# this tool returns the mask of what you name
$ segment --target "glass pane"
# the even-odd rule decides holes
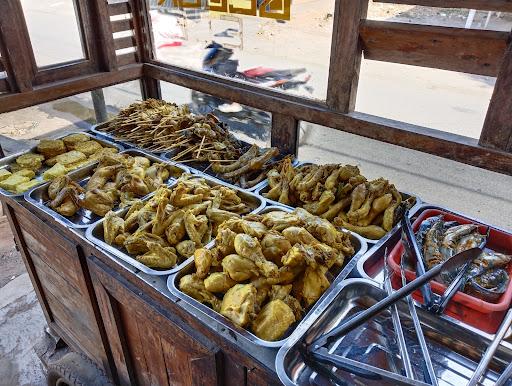
[[[442,26],[463,28],[482,29],[501,31],[510,31],[512,27],[512,13],[488,11],[453,8],[446,8],[396,4],[378,3],[370,2],[368,12],[368,19],[375,20],[382,20],[395,22]]]
[[[205,114],[212,113],[218,117],[222,122],[226,123],[237,138],[250,143],[255,143],[262,147],[266,147],[270,146],[270,138],[272,117],[270,113],[247,106],[232,102],[203,93],[169,83],[160,81],[162,94],[162,98],[167,101],[179,104],[188,104],[191,111],[197,114]]]
[[[334,0],[316,0],[302,1],[280,0],[267,1],[253,0],[209,0],[209,10],[205,2],[189,0],[181,3],[196,4],[201,7],[180,9],[173,6],[176,1],[168,0],[161,6],[157,6],[157,0],[148,0],[150,4],[156,55],[157,60],[183,67],[211,72],[218,75],[235,78],[265,87],[270,87],[294,94],[322,100],[326,99],[326,93],[333,21]],[[290,4],[289,21],[285,15],[278,19],[271,18],[269,14],[274,15]],[[222,8],[225,4],[226,12],[213,12],[213,8]],[[252,15],[242,15],[243,11]],[[255,7],[250,11],[251,3]]]
[[[363,60],[360,73],[356,104],[357,111],[440,130],[475,138],[479,138],[489,103],[493,90],[496,78],[407,65],[367,60]]]
[[[425,202],[443,206],[483,220],[506,229],[512,229],[512,202],[510,196],[512,185],[512,177],[463,164],[439,157],[351,134],[307,122],[301,122],[299,148],[298,154],[299,160],[306,160],[318,163],[339,163],[357,165],[366,177],[372,179],[383,177],[394,183],[399,190],[417,195]]]
[[[76,9],[74,0],[21,0],[22,5],[34,53],[37,66],[42,67],[86,58],[85,57],[79,24],[78,13]]]

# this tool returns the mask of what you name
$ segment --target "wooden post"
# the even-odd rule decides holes
[[[91,93],[95,114],[96,120],[97,123],[101,123],[107,121],[108,117],[103,90],[104,89],[100,89],[92,90]]]
[[[509,44],[500,68],[481,134],[479,144],[483,146],[510,152],[512,152],[512,99],[511,95],[512,85],[512,43]]]
[[[292,154],[297,155],[298,149],[298,142],[299,138],[298,131],[298,122],[294,117],[278,113],[272,113],[272,120],[271,146],[278,147],[283,154]]]
[[[368,0],[338,0],[335,6],[333,33],[331,47],[331,54],[329,72],[327,95],[327,105],[333,109],[345,113],[353,111],[355,107],[358,79],[362,53],[362,49],[359,38],[359,28],[361,19],[365,19],[368,7]]]
[[[102,70],[107,71],[112,71],[117,69],[117,61],[113,36],[112,26],[110,21],[109,6],[107,0],[91,0],[95,22],[96,30],[95,38],[99,64]]]

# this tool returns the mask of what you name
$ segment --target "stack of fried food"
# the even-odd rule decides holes
[[[387,180],[383,178],[369,181],[361,173],[357,166],[335,164],[319,165],[305,165],[294,168],[289,160],[287,160],[268,172],[269,191],[262,194],[267,198],[291,206],[304,208],[311,213],[333,222],[338,225],[371,239],[379,239],[385,235],[400,218],[399,214],[404,208],[412,206],[416,202],[414,198],[403,201],[401,193]]]
[[[98,129],[114,136],[117,139],[130,142],[142,148],[155,152],[174,151],[175,153],[173,160],[182,162],[193,161],[207,161],[211,159],[221,159],[226,160],[237,159],[241,154],[241,143],[235,139],[226,127],[211,113],[206,116],[191,114],[187,105],[178,105],[160,100],[149,99],[142,102],[136,102],[124,109],[113,119]]]
[[[207,244],[217,233],[219,224],[228,219],[239,219],[240,215],[248,213],[254,209],[250,204],[243,201],[236,191],[220,185],[211,186],[202,178],[183,175],[173,187],[160,187],[152,198],[146,202],[138,201],[133,204],[124,216],[119,216],[112,212],[107,213],[103,223],[105,243],[123,248],[138,261],[151,268],[168,269],[174,266],[179,262],[193,255],[196,249]]]
[[[73,170],[96,161],[104,155],[116,153],[118,150],[115,148],[104,147],[98,142],[92,139],[88,135],[81,133],[75,133],[58,140],[46,139],[41,140],[37,147],[38,154],[34,153],[27,153],[17,157],[14,163],[8,166],[9,170],[3,168],[0,172],[0,187],[11,192],[17,193],[21,193],[42,182],[35,178],[42,168],[44,164],[50,168],[43,173],[43,180],[51,180],[57,177],[62,176]]]
[[[166,163],[153,163],[145,157],[137,156],[133,157],[127,154],[107,154],[101,158],[96,169],[84,188],[73,181],[67,176],[58,177],[51,182],[48,188],[49,206],[63,216],[71,217],[81,208],[87,209],[99,216],[103,216],[120,202],[122,206],[130,205],[136,199],[144,196],[154,191],[168,180],[171,175],[175,176],[182,171]]]
[[[314,304],[330,285],[329,276],[349,258],[355,253],[348,233],[337,230],[329,221],[313,215],[303,209],[298,208],[292,213],[281,211],[272,211],[263,215],[250,214],[240,219],[229,219],[220,225],[217,233],[215,247],[210,250],[202,248],[194,252],[195,272],[182,277],[179,284],[180,290],[199,301],[207,304],[239,326],[249,328],[255,335],[264,340],[273,341],[280,339],[294,322],[301,320],[304,314],[304,309]]]
[[[224,162],[212,160],[212,169],[218,177],[233,184],[240,186],[245,189],[253,187],[267,177],[267,172],[273,168],[277,168],[284,160],[276,161],[280,153],[278,148],[274,147],[267,149],[262,149],[254,143],[245,153],[236,160]],[[291,155],[287,157],[290,161],[294,158]]]

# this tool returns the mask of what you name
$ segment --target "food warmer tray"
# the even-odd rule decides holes
[[[48,182],[43,185],[38,186],[26,192],[25,193],[25,200],[39,209],[53,217],[57,221],[66,226],[72,228],[86,228],[102,218],[86,209],[80,208],[76,214],[69,218],[61,215],[46,205],[49,200],[47,193],[48,186],[52,182]],[[153,162],[169,164],[178,169],[181,174],[190,172],[188,168],[184,166],[166,161],[154,155],[145,152],[141,150],[131,149],[119,152],[122,154],[128,154],[132,156],[142,156],[147,158]],[[69,177],[83,186],[87,183],[98,163],[96,163],[78,169],[68,174]],[[170,175],[168,182],[172,182],[176,179]],[[146,197],[150,196],[154,193],[149,193]]]
[[[403,201],[413,196],[416,198],[416,202],[414,206],[409,209],[410,217],[414,216],[415,214],[423,203],[421,199],[416,195],[404,192],[400,192],[402,195]],[[380,244],[386,241],[390,236],[394,232],[399,228],[399,224],[396,224],[388,233],[378,240],[370,239],[360,236],[365,240],[368,245]],[[268,180],[265,180],[260,183],[255,191],[256,194],[263,196],[263,193],[267,193],[269,191],[269,187]],[[294,207],[280,203],[271,199],[265,198],[270,205],[285,207],[289,209],[294,209]],[[292,165],[295,167],[302,166],[311,165],[314,163],[302,161],[297,161]]]
[[[327,298],[331,292],[335,291],[337,284],[344,280],[354,268],[359,258],[364,255],[367,249],[367,243],[358,235],[349,231],[355,251],[355,254],[334,278],[330,286],[313,306],[308,311],[302,320],[289,329],[285,335],[285,337],[278,341],[269,341],[263,340],[247,330],[234,324],[222,315],[191,297],[182,292],[179,288],[179,282],[182,277],[192,272],[194,264],[193,256],[182,264],[179,270],[167,278],[167,287],[171,293],[205,315],[209,318],[223,326],[237,337],[243,338],[255,344],[263,347],[276,348],[281,346],[287,342],[290,336],[308,317],[309,316],[317,315],[316,309],[323,299]],[[290,210],[281,206],[268,206],[256,213],[263,214],[276,210],[290,212]],[[215,241],[207,247],[212,249],[215,245]]]
[[[398,356],[397,338],[394,331],[389,309],[381,313],[377,317],[347,334],[328,347],[329,353],[343,357],[361,372],[370,365],[384,370],[390,376],[370,379],[340,370],[336,371],[336,375],[348,384],[380,385],[393,385],[397,384],[424,385],[423,378],[423,359],[409,313],[405,301],[397,303],[403,329],[407,341],[416,381],[397,375],[403,373],[402,359]],[[338,284],[336,290],[331,292],[295,331],[279,351],[276,357],[276,372],[285,386],[306,385],[331,385],[331,382],[306,365],[301,352],[305,346],[331,330],[344,320],[358,312],[364,310],[386,297],[386,293],[377,283],[367,279],[348,279]],[[438,385],[466,385],[474,372],[482,355],[490,343],[490,339],[417,308],[418,313],[438,380]],[[512,351],[504,346],[499,346],[490,368],[481,381],[481,385],[493,385],[499,376],[496,371],[501,372],[512,359]],[[332,372],[333,367],[327,367]]]
[[[193,257],[190,258],[170,269],[166,270],[159,270],[150,268],[136,260],[128,254],[117,248],[104,242],[103,229],[103,219],[100,219],[86,230],[86,238],[97,246],[115,256],[128,263],[146,274],[158,276],[168,275],[177,272],[188,264],[192,260],[193,262]],[[255,209],[250,213],[256,213],[262,210],[266,205],[266,201],[260,197],[252,193],[239,189],[231,187],[239,193],[245,203],[252,204]],[[204,178],[210,186],[224,185],[206,177],[195,176],[192,178]],[[115,213],[122,216],[126,214],[130,207],[126,208],[117,210]],[[177,184],[176,179],[168,185],[171,187]],[[151,198],[152,194],[145,197],[144,200],[145,201]],[[214,241],[210,241],[205,247],[210,246]]]
[[[401,230],[400,226],[383,242],[376,245],[368,250],[366,254],[360,259],[350,277],[355,277],[372,280],[380,284],[384,282],[384,255],[387,248],[388,255],[401,239]],[[440,206],[436,206],[428,204],[423,204],[418,208],[416,212],[411,218],[415,219],[423,212],[430,209],[438,210],[462,217],[474,222],[486,225],[485,222],[466,215]],[[443,313],[439,317],[464,327],[464,328],[486,337],[493,337],[494,334],[487,333]],[[501,343],[512,349],[512,343],[505,340]],[[493,226],[489,227],[507,233],[505,229]]]
[[[224,179],[216,173],[212,171],[209,163],[205,162],[185,162],[183,164],[189,167],[193,173],[198,174],[205,174],[218,180],[228,184],[233,185],[232,183]],[[248,191],[255,192],[268,183],[266,178],[252,187],[245,189]],[[175,153],[174,151],[169,151],[162,154],[163,158],[170,160]],[[244,150],[248,150],[251,145],[250,143],[237,139],[241,143]],[[297,160],[293,160],[293,164],[295,167],[298,163]],[[285,156],[280,155],[277,159],[281,159]],[[261,149],[265,151],[265,148]],[[236,185],[238,188],[242,188]]]
[[[110,147],[117,148],[119,151],[124,150],[124,147],[120,144],[108,140],[91,134],[87,132],[72,132],[52,139],[61,139],[70,135],[79,133],[84,134],[90,137],[94,140],[98,142],[104,147]],[[31,153],[29,152],[37,153],[37,145],[27,150],[0,159],[0,169],[6,169],[11,164],[15,162],[16,158],[24,154]],[[41,181],[41,184],[48,182],[43,179],[43,173],[50,168],[45,165],[43,160],[43,165],[41,169],[37,172],[34,178]],[[13,193],[6,190],[0,188],[0,194],[5,196],[12,197],[22,197],[27,192],[19,193]],[[82,168],[78,168],[66,174],[70,175],[74,172],[79,170]],[[97,162],[93,162],[92,165],[93,165]]]

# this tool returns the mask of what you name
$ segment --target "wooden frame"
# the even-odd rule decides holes
[[[53,75],[34,77],[33,58],[18,0],[8,0],[4,11],[0,16],[0,41],[0,55],[7,73],[3,88],[12,93],[0,95],[0,113],[40,103],[100,87],[140,78],[144,97],[160,97],[159,79],[271,112],[273,116],[272,144],[293,153],[297,151],[298,124],[302,120],[451,159],[498,172],[512,174],[512,111],[508,92],[512,76],[510,37],[508,33],[366,20],[368,0],[336,0],[327,96],[326,102],[319,102],[196,71],[188,70],[156,61],[152,49],[151,23],[146,0],[128,0],[118,3],[108,4],[107,0],[92,0],[86,9],[95,21],[94,27],[85,26],[95,32],[87,35],[91,58],[97,63],[91,73],[81,73],[79,77],[67,66],[56,69]],[[354,111],[360,64],[362,54],[366,59],[401,63],[498,77],[481,136],[479,141],[469,138]],[[507,12],[512,11],[512,4],[506,0],[378,0],[383,3],[390,2],[404,4],[469,8]],[[113,38],[112,34],[133,29],[133,36]],[[110,16],[131,14],[128,20],[110,21]],[[132,54],[117,55],[116,50],[134,47]],[[6,22],[17,19],[16,24]]]

